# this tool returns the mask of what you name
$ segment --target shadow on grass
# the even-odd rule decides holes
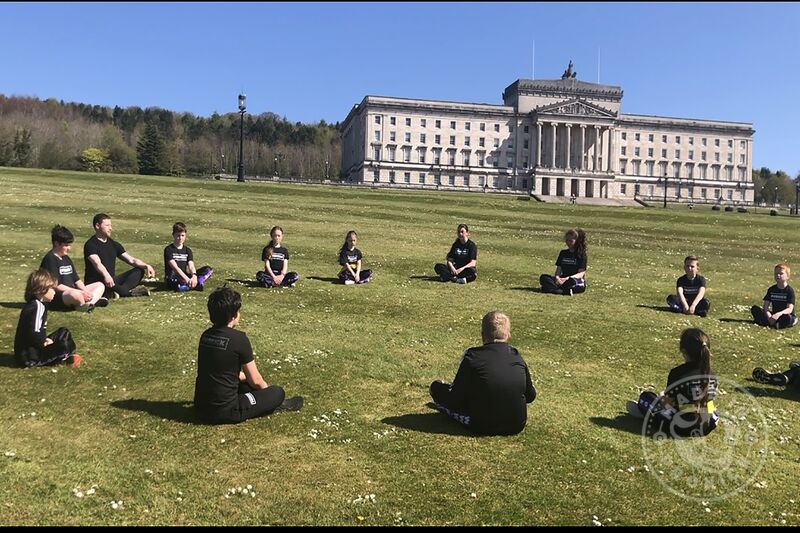
[[[24,307],[25,303],[19,302],[0,302],[0,306],[10,309],[21,309]]]
[[[640,435],[642,434],[642,427],[643,423],[641,419],[638,419],[626,413],[622,413],[615,418],[594,417],[590,417],[590,421],[596,425],[630,433]]]
[[[242,280],[236,279],[228,278],[224,281],[228,282],[237,283],[252,288],[258,288],[262,287],[261,283],[255,280]]]
[[[746,323],[755,324],[755,323],[752,319],[748,319],[728,318],[724,317],[719,319],[720,322],[739,323]]]
[[[332,283],[337,284],[341,284],[341,280],[337,277],[332,277],[308,276],[307,279],[315,280],[319,281]]]
[[[649,305],[641,304],[637,304],[637,306],[635,307],[641,308],[645,308],[663,312],[676,313],[673,309],[668,306],[664,305],[664,306]]]
[[[141,399],[118,400],[110,403],[117,408],[133,411],[139,411],[148,413],[159,418],[166,419],[182,423],[191,424],[203,424],[197,415],[192,402],[186,401],[156,401]]]
[[[387,417],[381,420],[383,423],[410,430],[434,434],[443,434],[459,436],[469,436],[476,437],[478,436],[442,413],[436,412],[432,413],[413,413],[397,416]]]
[[[7,353],[0,353],[0,367],[15,368],[21,368],[17,363],[13,353]]]
[[[418,280],[443,283],[439,277],[438,276],[428,275],[417,275],[415,276],[410,276],[409,280],[410,279],[414,280]]]
[[[528,292],[543,293],[541,287],[511,287],[511,290]]]
[[[758,398],[763,397],[770,397],[793,400],[800,400],[800,390],[790,387],[763,387],[739,386],[734,389],[738,392],[746,393]],[[749,381],[756,383],[755,380],[750,379]]]

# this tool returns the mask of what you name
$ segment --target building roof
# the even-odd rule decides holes
[[[582,81],[575,78],[564,78],[566,79],[548,80],[539,80],[519,79],[510,85],[505,89],[504,94],[511,92],[524,93],[556,93],[561,95],[568,94],[583,96],[600,96],[622,98],[623,91],[620,86],[599,84]]]

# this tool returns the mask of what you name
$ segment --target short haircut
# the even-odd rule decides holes
[[[698,258],[692,255],[688,255],[684,260],[684,264],[686,264],[690,262],[699,262]]]
[[[457,231],[460,231],[462,228],[469,232],[469,228],[468,228],[467,224],[462,223],[457,225]]]
[[[237,292],[227,287],[217,288],[213,293],[212,292],[209,296],[207,305],[211,322],[217,327],[221,327],[225,326],[234,318],[241,307],[241,295]]]
[[[497,342],[507,342],[510,337],[510,320],[508,316],[499,311],[491,311],[484,316],[482,320],[481,332],[483,343]]]
[[[186,233],[186,227],[184,223],[180,222],[175,222],[177,223],[173,224],[172,230],[172,234],[175,235],[179,233]]]
[[[48,271],[44,269],[38,269],[38,270],[31,272],[27,279],[24,298],[26,302],[41,298],[50,288],[55,288],[58,283],[57,279]]]
[[[74,237],[70,230],[65,227],[60,225],[57,225],[51,229],[51,240],[53,244],[59,243],[60,244],[70,244],[74,242]]]
[[[97,213],[93,218],[93,220],[92,224],[94,228],[95,227],[100,224],[104,221],[104,220],[112,218],[110,216],[104,213]]]
[[[785,263],[780,263],[775,266],[776,271],[777,270],[779,269],[786,272],[787,276],[791,276],[791,271],[789,265]]]

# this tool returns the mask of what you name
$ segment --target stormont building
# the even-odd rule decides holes
[[[529,194],[543,201],[564,201],[568,199],[601,198],[620,203],[663,200],[698,203],[749,204],[755,199],[751,174],[753,123],[620,113],[623,90],[617,86],[578,81],[571,64],[559,80],[517,80],[503,91],[503,105],[373,96],[368,96],[352,108],[343,124],[341,173],[345,182],[391,187],[473,191],[497,191]]]

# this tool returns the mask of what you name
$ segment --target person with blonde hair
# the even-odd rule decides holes
[[[755,305],[751,307],[751,313],[756,324],[780,329],[796,326],[798,319],[794,312],[795,300],[795,292],[788,282],[790,277],[790,267],[784,263],[778,263],[774,269],[774,277],[776,284],[770,287],[763,299],[763,306],[759,307]]]
[[[52,301],[56,293],[55,289],[59,282],[46,268],[31,272],[27,279],[24,298],[26,302],[20,314],[14,341],[14,353],[16,362],[21,366],[27,367],[51,365],[64,362],[71,367],[76,367],[82,362],[82,357],[76,353],[76,346],[68,329],[61,327],[49,336],[47,332],[47,303]]]
[[[508,343],[510,336],[510,321],[507,315],[498,311],[491,311],[483,317],[481,328],[482,346],[469,348],[464,353],[452,384],[436,380],[430,386],[430,392],[435,408],[451,417],[474,432],[487,435],[506,435],[517,434],[524,429],[527,419],[527,404],[533,402],[536,397],[536,391],[532,383],[528,367],[516,349]]]

